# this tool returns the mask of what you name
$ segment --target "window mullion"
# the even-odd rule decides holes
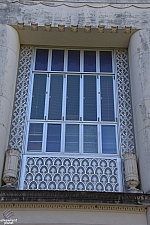
[[[66,125],[67,124],[63,123],[61,125],[61,148],[60,150],[63,154],[65,151],[65,133]]]
[[[42,152],[46,152],[46,148],[47,138],[47,131],[48,123],[44,123],[43,126],[43,131],[42,144]]]
[[[84,99],[83,92],[83,83],[84,77],[82,73],[80,76],[80,119],[79,117],[80,121],[83,121],[83,97]],[[83,65],[84,61],[83,56],[84,56],[83,51],[80,51],[80,72],[83,72]]]
[[[33,90],[34,82],[34,78],[35,74],[33,72],[31,75],[31,84],[29,88],[29,99],[28,106],[29,104],[29,109],[27,113],[27,117],[29,121],[30,119],[31,112],[32,102],[32,98]]]
[[[47,120],[48,118],[49,105],[50,93],[50,82],[51,78],[49,74],[48,73],[47,78],[46,90],[45,99],[45,106],[44,115],[44,119]]]
[[[80,154],[83,154],[83,124],[80,124],[79,127],[79,150]]]

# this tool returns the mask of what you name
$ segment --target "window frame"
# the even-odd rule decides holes
[[[115,157],[119,155],[119,149],[118,124],[117,120],[118,116],[117,105],[118,105],[117,98],[117,92],[115,64],[115,51],[111,49],[83,49],[85,50],[77,49],[73,49],[49,48],[45,48],[41,47],[41,48],[36,47],[33,54],[32,61],[32,66],[30,76],[30,81],[28,98],[27,117],[25,137],[24,144],[25,153],[33,155],[34,154],[47,154],[67,156],[80,156],[85,157],[89,156],[100,157],[100,156],[105,157]],[[114,112],[115,120],[110,122],[111,121],[101,121],[101,104],[100,95],[96,94],[97,96],[97,119],[99,114],[99,120],[91,122],[85,121],[79,122],[81,121],[65,120],[58,120],[54,121],[46,120],[42,120],[30,119],[31,108],[32,102],[32,94],[35,74],[49,74],[49,78],[51,74],[65,74],[62,76],[66,76],[70,74],[81,74],[82,78],[84,74],[96,76],[96,84],[97,92],[100,91],[100,81],[98,85],[97,79],[101,80],[100,79],[100,76],[109,76],[114,77],[113,82]],[[46,138],[45,138],[47,130],[46,127],[49,123],[61,124],[61,147],[60,152],[46,152]],[[97,130],[98,142],[97,140],[98,148],[98,153],[83,153],[83,128],[84,124],[91,125],[97,125]],[[80,124],[79,129],[79,153],[66,152],[64,151],[65,141],[65,128],[66,124]],[[39,151],[28,151],[27,149],[29,129],[29,125],[32,123],[43,123],[43,131],[42,150],[38,152]],[[103,125],[111,125],[115,126],[116,136],[116,154],[106,154],[102,153],[102,135],[101,126]],[[52,49],[57,50],[64,50],[64,71],[50,71],[51,65]],[[68,55],[68,50],[76,50],[80,51],[80,72],[75,72],[67,71]],[[48,56],[47,71],[42,71],[35,70],[36,49],[48,49]],[[83,70],[84,64],[83,59],[84,51],[96,51],[96,72],[84,72]],[[112,73],[100,72],[100,51],[107,51],[112,52]],[[63,105],[64,103],[66,108],[66,96],[67,88],[66,84],[67,84],[67,78],[65,84],[63,84],[62,110],[62,114],[65,116],[66,115],[65,110]],[[81,112],[83,109],[83,84],[80,83],[80,95],[79,100],[81,97],[82,101],[80,101],[79,105],[79,119],[80,117],[81,113],[83,117],[83,112]],[[45,102],[49,102],[48,101],[49,93],[45,96]],[[44,115],[46,110],[48,112],[48,104],[45,104]],[[47,81],[46,87],[50,90],[49,85],[50,87],[50,82]],[[82,84],[82,89],[81,87]],[[99,111],[98,109],[99,106]]]

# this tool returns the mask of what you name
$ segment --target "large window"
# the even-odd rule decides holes
[[[115,82],[113,51],[73,50],[40,49],[36,49],[35,56],[30,93],[30,98],[28,118],[28,137],[26,143],[26,148],[27,152],[55,153],[64,154],[91,154],[95,155],[99,154],[118,154],[116,137],[117,125],[116,119]]]

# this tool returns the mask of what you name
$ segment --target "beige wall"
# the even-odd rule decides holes
[[[84,206],[80,206],[78,205],[76,209],[71,205],[67,205],[54,204],[56,205],[48,204],[36,204],[32,204],[32,206],[29,204],[21,205],[19,203],[17,208],[14,207],[10,209],[14,212],[13,218],[16,218],[18,220],[16,224],[23,225],[29,224],[36,225],[47,225],[45,224],[54,225],[110,225],[147,225],[146,216],[146,209],[139,207],[127,207],[129,206],[120,207],[110,206],[98,206],[97,209],[91,209],[96,207],[88,205]],[[4,218],[3,217],[3,211],[6,209],[0,209],[0,219]],[[84,207],[89,207],[89,209],[85,208]]]

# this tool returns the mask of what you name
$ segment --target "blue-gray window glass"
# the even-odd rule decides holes
[[[51,69],[53,71],[63,71],[64,69],[64,50],[52,50],[52,60],[51,64],[52,62]]]
[[[94,51],[84,51],[84,72],[96,72],[96,52]]]
[[[72,71],[79,72],[80,70],[80,51],[74,50],[69,50],[68,53],[68,71]]]
[[[48,119],[51,120],[61,120],[62,118],[62,101],[63,85],[63,75],[51,75],[50,84],[50,88],[49,105],[49,112]]]
[[[47,139],[46,152],[60,152],[61,138],[61,125],[59,124],[48,124],[47,135]]]
[[[88,75],[90,76],[84,76],[84,120],[87,121],[96,121],[97,119],[97,106],[96,89],[96,76],[92,76]]]
[[[46,49],[37,49],[36,52],[35,68],[35,70],[45,70],[45,71],[47,70],[48,56],[48,50]]]
[[[114,102],[113,85],[113,77],[111,76],[101,76],[100,80],[101,94],[101,120],[104,121],[113,121],[115,120],[114,109]]]
[[[32,96],[32,101],[31,114],[30,118],[33,119],[44,119],[44,112],[45,102],[46,86],[47,75],[43,74],[35,74],[34,77],[34,82]]]
[[[80,86],[80,76],[78,75],[68,75],[67,78],[67,97],[66,114],[66,119],[69,120],[79,120],[79,102]]]
[[[41,151],[42,149],[42,144],[43,128],[43,124],[35,123],[31,123],[29,129],[28,143],[27,150],[30,151]]]
[[[79,125],[67,124],[66,127],[65,142],[65,152],[76,153],[80,152],[79,151]]]
[[[98,153],[98,143],[97,139],[98,141],[97,134],[97,126],[95,125],[84,125],[84,133],[83,152],[86,153]]]
[[[102,153],[107,154],[115,154],[117,153],[116,144],[116,137],[115,126],[111,125],[102,125]]]
[[[111,73],[112,71],[112,52],[110,51],[100,51],[100,72],[104,72]]]

